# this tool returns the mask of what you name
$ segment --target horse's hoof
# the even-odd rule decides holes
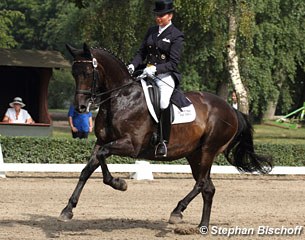
[[[114,189],[122,191],[126,191],[127,189],[127,184],[125,180],[120,178],[113,178],[113,180],[111,184],[111,185]]]
[[[127,190],[127,186],[128,186],[125,180],[120,178],[118,178],[118,182],[119,186],[118,185],[118,190],[122,191],[126,191]]]
[[[170,224],[176,224],[182,222],[183,217],[182,213],[171,213],[169,221]]]
[[[70,221],[73,217],[73,213],[71,212],[66,212],[63,210],[58,219],[58,220],[66,222]]]

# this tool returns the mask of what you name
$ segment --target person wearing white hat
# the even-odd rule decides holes
[[[4,122],[11,123],[23,123],[30,124],[34,123],[34,122],[27,110],[23,109],[22,109],[25,105],[20,97],[15,97],[14,100],[8,105],[12,108],[8,108],[2,121]]]

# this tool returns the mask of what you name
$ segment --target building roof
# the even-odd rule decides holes
[[[0,49],[0,66],[10,66],[31,67],[54,68],[70,68],[71,66],[69,62],[62,56],[60,52],[54,51],[31,50],[17,49]]]

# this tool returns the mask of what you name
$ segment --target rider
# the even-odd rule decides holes
[[[173,17],[174,9],[172,0],[157,0],[155,3],[155,8],[153,11],[155,15],[155,20],[158,25],[149,28],[139,50],[134,58],[128,68],[132,74],[146,59],[146,66],[143,72],[149,76],[156,75],[155,81],[159,88],[160,92],[160,106],[161,110],[159,122],[160,140],[159,144],[156,147],[155,153],[156,157],[167,157],[167,152],[166,141],[170,140],[168,135],[163,138],[163,133],[164,125],[170,127],[164,120],[164,111],[168,108],[170,99],[175,87],[179,85],[181,77],[180,73],[178,71],[177,66],[180,60],[184,38],[183,33],[174,26],[171,21]]]

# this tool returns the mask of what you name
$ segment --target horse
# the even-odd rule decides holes
[[[189,123],[176,124],[172,126],[168,147],[168,155],[164,158],[156,158],[154,154],[154,148],[151,144],[151,139],[156,130],[156,124],[148,111],[143,90],[137,79],[130,75],[123,61],[106,49],[90,48],[85,42],[82,49],[77,49],[67,44],[66,46],[73,58],[72,73],[75,79],[76,87],[74,100],[76,109],[81,113],[88,111],[93,106],[99,105],[99,110],[96,117],[94,131],[97,138],[89,160],[80,175],[77,185],[66,206],[60,214],[60,219],[66,221],[71,220],[73,216],[72,210],[76,207],[83,188],[87,180],[96,169],[101,166],[104,183],[117,190],[124,191],[128,189],[125,179],[113,177],[108,169],[106,161],[107,157],[114,155],[151,160],[166,161],[171,161],[185,157],[190,165],[195,184],[192,190],[181,200],[170,214],[169,223],[178,223],[182,221],[184,211],[192,200],[201,192],[203,201],[202,217],[198,227],[209,227],[212,203],[215,190],[210,174],[213,162],[218,155],[222,153],[230,163],[242,172],[249,172],[268,173],[272,168],[272,157],[261,156],[255,153],[253,142],[253,128],[246,115],[232,108],[226,101],[211,93],[195,91],[184,93],[195,107],[196,115],[195,120]]]

